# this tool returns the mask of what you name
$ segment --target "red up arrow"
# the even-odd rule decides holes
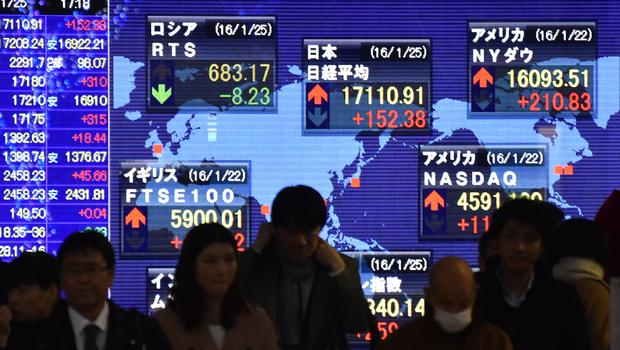
[[[316,84],[308,93],[307,101],[308,100],[309,101],[313,100],[314,105],[320,105],[322,102],[322,100],[328,101],[328,95],[326,91],[319,85],[321,84]]]
[[[494,79],[492,75],[483,67],[478,70],[478,72],[474,75],[473,80],[473,82],[474,86],[477,82],[479,84],[480,88],[486,88],[488,84],[489,83],[493,84]]]
[[[131,227],[135,229],[139,228],[140,227],[140,223],[145,224],[146,224],[146,218],[142,212],[136,207],[134,207],[126,217],[125,220],[125,225],[127,225],[131,223]]]
[[[429,206],[430,204],[431,210],[432,211],[437,211],[439,210],[439,206],[445,207],[445,203],[443,198],[434,190],[425,198],[424,202],[424,206],[425,208]]]

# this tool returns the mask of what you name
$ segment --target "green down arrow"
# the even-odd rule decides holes
[[[172,94],[172,92],[171,88],[166,89],[166,88],[165,84],[158,84],[158,89],[156,90],[153,86],[152,89],[152,94],[155,99],[161,104],[164,104],[167,100]]]

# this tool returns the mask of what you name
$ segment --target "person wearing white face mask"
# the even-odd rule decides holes
[[[460,312],[453,313],[441,310],[439,307],[435,307],[433,317],[434,319],[445,332],[450,333],[457,333],[463,331],[466,327],[470,325],[472,321],[472,310],[471,306]]]
[[[513,350],[507,334],[497,327],[476,318],[473,311],[476,289],[473,273],[469,264],[459,257],[446,257],[434,264],[430,274],[430,286],[425,290],[427,301],[432,307],[431,312],[423,317],[403,326],[389,337],[379,348],[383,350],[424,350],[429,349],[436,350],[453,349],[474,350]]]

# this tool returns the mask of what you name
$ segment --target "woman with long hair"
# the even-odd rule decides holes
[[[156,315],[174,350],[273,350],[277,349],[275,331],[269,318],[264,311],[245,302],[239,291],[236,280],[237,270],[236,242],[229,230],[218,224],[213,223],[199,225],[190,230],[184,239],[175,274],[175,282],[167,308]]]

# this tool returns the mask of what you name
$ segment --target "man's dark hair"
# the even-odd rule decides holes
[[[214,243],[229,244],[235,253],[237,249],[237,243],[230,231],[218,223],[210,223],[196,226],[190,230],[184,239],[175,273],[175,284],[171,291],[171,298],[169,305],[179,316],[185,326],[189,330],[194,330],[203,324],[205,314],[209,306],[203,297],[204,293],[196,280],[196,261],[203,249]],[[249,308],[242,298],[236,278],[225,295],[222,310],[222,326],[228,330],[232,327],[236,319],[240,314],[248,312]]]
[[[25,252],[11,262],[8,266],[6,274],[6,281],[7,289],[10,290],[25,285],[34,285],[46,289],[54,285],[58,286],[59,282],[58,269],[58,263],[56,258],[44,252]]]
[[[62,266],[62,264],[67,255],[78,254],[90,251],[100,252],[105,260],[107,268],[113,268],[115,265],[114,251],[109,241],[100,233],[91,229],[76,232],[68,236],[63,242],[59,249],[58,254],[59,265]]]
[[[544,228],[543,230],[550,236],[559,224],[564,221],[565,213],[559,208],[553,204],[549,202],[545,201],[536,202],[540,204],[541,215]]]
[[[544,244],[546,244],[553,228],[556,225],[563,219],[563,212],[550,203],[537,201],[522,198],[518,198],[507,202],[492,214],[492,220],[489,232],[492,235],[499,238],[503,228],[511,219],[534,226],[537,230]]]
[[[605,270],[607,266],[607,253],[606,244],[607,236],[595,222],[591,220],[583,218],[577,218],[564,221],[556,227],[551,240],[550,250],[554,264],[562,258],[573,256],[592,259],[599,263]]]
[[[271,217],[274,227],[305,232],[311,231],[324,226],[327,219],[325,201],[318,191],[308,186],[300,185],[283,188],[276,196],[273,202]]]

